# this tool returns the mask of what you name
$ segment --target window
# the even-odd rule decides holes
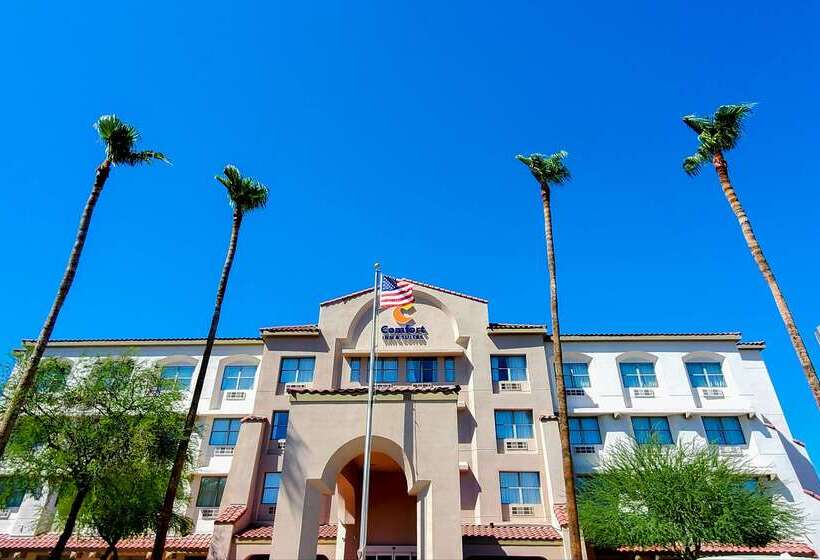
[[[497,410],[495,413],[495,421],[496,435],[497,439],[532,439],[534,435],[533,431],[532,412],[528,410]]]
[[[271,440],[280,440],[286,438],[288,419],[289,413],[286,411],[274,411],[272,418]]]
[[[707,439],[710,444],[723,445],[744,445],[746,442],[738,417],[702,417]]]
[[[398,360],[395,358],[377,358],[375,369],[375,383],[395,383],[398,379]]]
[[[283,358],[281,363],[280,376],[280,383],[312,383],[314,375],[315,358],[311,357],[304,357],[302,358]]]
[[[716,362],[687,362],[686,367],[692,387],[726,387],[726,385],[720,363]]]
[[[526,357],[522,355],[518,356],[491,356],[492,379],[494,382],[501,381],[527,381]]]
[[[633,417],[632,420],[633,429],[636,441],[640,444],[651,443],[654,439],[657,443],[664,444],[670,444],[674,443],[667,417]]]
[[[538,472],[502,472],[500,474],[501,500],[502,504],[540,504],[540,478]]]
[[[241,425],[241,420],[237,418],[223,418],[219,419],[214,419],[210,436],[209,444],[213,446],[232,446],[236,445]]]
[[[437,358],[409,358],[406,363],[407,365],[407,381],[410,383],[435,383],[438,379],[438,362]]]
[[[194,371],[194,366],[186,365],[174,365],[162,367],[161,376],[163,383],[168,383],[168,387],[172,383],[176,383],[176,386],[181,390],[185,390],[189,388]]]
[[[456,378],[455,361],[454,357],[444,357],[444,375],[446,383],[455,383]]]
[[[46,393],[62,389],[65,385],[71,369],[70,364],[61,360],[46,358],[39,367],[36,378],[36,392]]]
[[[563,363],[563,372],[565,388],[581,388],[590,387],[590,381],[587,363]]]
[[[250,365],[233,365],[224,367],[221,390],[249,390],[253,388],[256,370],[256,366]]]
[[[598,417],[568,417],[570,436],[570,443],[573,445],[598,445],[602,444],[602,438],[600,432]]]
[[[350,382],[361,382],[361,364],[362,360],[359,358],[349,358],[350,370]]]
[[[647,362],[631,363],[633,362],[624,362],[619,365],[624,387],[628,388],[633,387],[657,387],[658,385],[653,363]]]
[[[196,504],[197,507],[212,508],[219,507],[226,482],[226,477],[202,477],[199,488]]]
[[[277,502],[279,490],[281,482],[281,472],[269,472],[265,474],[262,496],[261,503],[265,505],[275,505]]]
[[[6,496],[4,500],[0,500],[0,509],[18,508],[21,504],[25,495],[25,489],[8,478],[0,478],[0,495]]]

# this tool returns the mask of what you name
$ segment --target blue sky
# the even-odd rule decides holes
[[[695,148],[695,138],[678,120],[685,113],[711,111],[720,103],[759,101],[741,145],[730,155],[731,173],[817,364],[820,352],[811,329],[820,322],[817,158],[820,117],[815,109],[820,75],[816,3],[547,3],[435,2],[348,3],[200,2],[196,7],[146,1],[137,8],[124,3],[5,2],[2,12],[5,85],[0,92],[2,175],[0,251],[7,257],[0,285],[0,348],[10,349],[37,333],[54,294],[101,151],[91,125],[99,114],[115,112],[141,129],[145,146],[168,152],[175,165],[114,170],[101,200],[75,284],[55,330],[56,337],[204,336],[230,224],[224,191],[211,177],[230,161],[271,187],[270,207],[246,219],[220,326],[220,335],[254,335],[261,325],[314,322],[319,301],[369,285],[375,259],[389,272],[489,298],[493,321],[545,322],[548,318],[540,200],[531,177],[512,157],[518,152],[568,150],[574,181],[554,195],[562,322],[566,332],[741,330],[748,339],[766,339],[768,365],[795,433],[820,454],[819,418],[767,288],[758,273],[710,169],[694,180],[681,173],[680,160]]]

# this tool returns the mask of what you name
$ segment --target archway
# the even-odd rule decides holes
[[[408,484],[402,467],[391,456],[381,452],[373,452],[371,463],[370,492],[368,514],[368,560],[409,560],[415,555],[417,534],[416,527],[416,497],[408,493]],[[362,484],[364,457],[362,453],[349,461],[337,474],[336,489],[338,527],[337,558],[355,559],[359,541]]]

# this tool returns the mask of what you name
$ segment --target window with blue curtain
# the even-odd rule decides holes
[[[492,380],[495,382],[500,381],[527,381],[526,359],[525,355],[507,356],[496,355],[491,357]]]
[[[602,439],[599,426],[598,417],[568,417],[570,439],[570,443],[574,445],[598,445],[602,444]]]
[[[444,357],[444,375],[446,383],[455,383],[456,377],[455,359],[452,357]]]
[[[707,439],[710,444],[721,445],[744,445],[746,442],[739,418],[735,417],[702,417]]]
[[[377,358],[375,368],[375,383],[396,383],[398,379],[398,360],[395,358]]]
[[[217,508],[220,504],[226,481],[226,477],[202,477],[200,483],[196,504],[197,507]]]
[[[257,366],[253,365],[229,365],[224,368],[221,387],[221,390],[251,390],[254,385],[255,377]]]
[[[194,370],[194,366],[188,365],[170,365],[162,368],[161,375],[163,382],[171,383],[175,383],[180,390],[187,390],[190,386]]]
[[[720,362],[687,362],[686,367],[687,371],[692,387],[726,387],[726,384]]]
[[[265,505],[274,505],[277,503],[279,490],[281,483],[281,472],[269,472],[265,474],[262,495],[261,503]]]
[[[635,439],[640,444],[651,443],[653,440],[661,444],[670,444],[674,443],[667,417],[633,417],[632,422]]]
[[[628,388],[632,387],[649,388],[653,388],[658,386],[657,379],[654,368],[654,364],[650,362],[622,362],[619,365],[624,387]]]
[[[538,472],[512,472],[502,471],[500,474],[501,504],[540,504],[540,477]]]
[[[563,363],[563,371],[565,388],[583,388],[590,387],[590,381],[587,363]]]
[[[6,495],[5,501],[0,503],[0,509],[17,508],[21,505],[26,493],[25,489],[22,485],[18,484],[8,477],[0,478],[0,492]]]
[[[531,439],[534,437],[532,416],[532,412],[528,410],[497,410],[495,413],[495,421],[496,435],[497,439]]]
[[[241,426],[241,420],[238,418],[221,418],[214,419],[210,436],[209,444],[213,446],[233,446],[236,444]]]
[[[286,439],[288,419],[289,415],[288,411],[274,411],[272,418],[271,439],[276,440]]]
[[[356,358],[349,358],[350,372],[350,382],[361,382],[361,368],[362,362],[361,358],[356,357]]]
[[[288,357],[282,359],[280,369],[280,383],[284,384],[289,383],[311,383],[314,377],[315,357]]]
[[[438,358],[408,358],[406,362],[407,368],[407,381],[410,383],[435,383],[438,379]]]

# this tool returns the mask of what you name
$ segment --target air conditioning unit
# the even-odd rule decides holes
[[[655,393],[654,389],[642,388],[632,388],[632,394],[633,398],[655,398]]]
[[[271,440],[268,444],[266,452],[269,455],[277,455],[282,453],[286,446],[286,439],[279,439],[277,440]]]
[[[726,397],[722,389],[710,388],[702,388],[701,393],[702,397],[706,399],[722,399]]]
[[[377,390],[387,390],[392,388],[394,384],[390,383],[374,383],[374,389]]]
[[[500,392],[523,392],[528,390],[527,383],[522,381],[499,381],[498,386]]]
[[[595,446],[591,445],[578,445],[573,447],[573,452],[577,454],[594,454],[596,451]]]
[[[203,520],[215,520],[218,515],[218,508],[200,508],[200,518]]]
[[[533,517],[535,514],[535,510],[534,506],[530,505],[511,505],[510,510],[511,516],[518,517]]]
[[[564,390],[567,396],[585,396],[586,394],[585,390],[581,388],[569,388]]]
[[[217,447],[214,447],[213,451],[213,455],[222,457],[229,456],[233,456],[234,452],[234,447],[230,446],[221,446]]]
[[[286,391],[293,390],[300,390],[305,389],[309,386],[308,385],[307,383],[286,383],[285,385],[285,389]]]
[[[276,506],[270,506],[269,508],[268,506],[267,512],[269,515],[273,515],[275,514]]]
[[[5,519],[10,519],[11,512],[9,509],[0,509],[0,519],[6,520]]]
[[[237,401],[245,400],[247,395],[247,391],[226,391],[224,396],[224,400]]]
[[[506,452],[529,451],[529,440],[523,439],[504,439],[504,449]]]

